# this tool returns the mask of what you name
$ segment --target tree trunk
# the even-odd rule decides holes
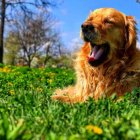
[[[27,63],[29,68],[31,68],[31,58],[29,54],[28,57],[28,62]]]
[[[5,7],[6,9],[5,4],[6,3],[5,0],[2,0],[1,9],[0,14],[1,12],[1,17],[0,30],[0,63],[3,63],[3,50],[4,50],[3,48],[4,44],[3,46],[4,42],[4,31],[5,17]]]

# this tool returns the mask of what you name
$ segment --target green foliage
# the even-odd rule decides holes
[[[71,56],[69,55],[62,55],[59,57],[54,58],[51,56],[46,57],[48,58],[43,57],[41,58],[41,62],[44,62],[46,58],[46,65],[44,66],[49,67],[53,67],[51,66],[56,67],[60,67],[58,68],[63,67],[72,68],[73,66],[73,61]]]
[[[80,103],[72,105],[67,104],[59,102],[55,102],[50,99],[50,95],[53,94],[54,90],[59,87],[62,88],[71,84],[74,84],[75,80],[75,72],[71,69],[61,68],[50,68],[30,69],[26,67],[16,67],[6,66],[0,65],[0,132],[0,139],[5,140],[28,140],[32,139],[39,140],[37,139],[48,140],[86,140],[101,139],[106,140],[110,139],[121,140],[119,139],[128,140],[140,140],[140,89],[134,89],[131,94],[128,94],[124,97],[116,101],[116,96],[114,95],[110,98],[105,99],[101,99],[97,102],[91,99],[85,103]]]
[[[11,31],[8,35],[8,36],[5,41],[5,50],[6,50],[4,54],[4,63],[10,65],[14,65],[16,60],[17,54],[18,54],[20,49],[18,37],[17,37],[16,33],[12,32]]]

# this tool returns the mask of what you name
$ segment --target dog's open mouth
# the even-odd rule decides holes
[[[103,63],[106,59],[109,53],[109,48],[110,48],[108,43],[106,43],[101,45],[91,44],[91,52],[89,57],[88,55],[88,63],[93,66],[97,66]]]

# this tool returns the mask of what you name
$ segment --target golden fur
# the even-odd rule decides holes
[[[74,64],[76,72],[77,77],[76,86],[70,86],[61,90],[62,89],[57,89],[55,93],[52,97],[52,99],[59,100],[65,102],[73,103],[77,102],[81,102],[85,101],[90,97],[97,99],[101,97],[109,96],[115,93],[119,96],[123,96],[126,92],[130,92],[134,88],[140,86],[140,51],[136,47],[137,36],[136,33],[135,21],[132,16],[128,16],[112,8],[102,8],[96,10],[92,12],[84,23],[85,24],[91,24],[95,26],[96,31],[99,35],[95,41],[96,43],[100,44],[106,41],[110,43],[110,51],[106,59],[103,63],[96,67],[90,65],[87,60],[87,56],[89,56],[91,49],[91,43],[86,41],[81,49],[77,54],[77,57]]]

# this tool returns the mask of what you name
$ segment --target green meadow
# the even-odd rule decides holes
[[[50,97],[54,92],[55,88],[62,88],[66,86],[71,85],[75,83],[75,74],[73,69],[61,68],[41,68],[37,69],[33,68],[5,66],[1,65],[0,68],[0,140],[140,140],[140,89],[135,89],[130,93],[123,97],[117,100],[115,94],[109,98],[101,99],[99,101],[95,101],[91,99],[85,103],[78,103],[72,105],[54,101],[52,101]]]

